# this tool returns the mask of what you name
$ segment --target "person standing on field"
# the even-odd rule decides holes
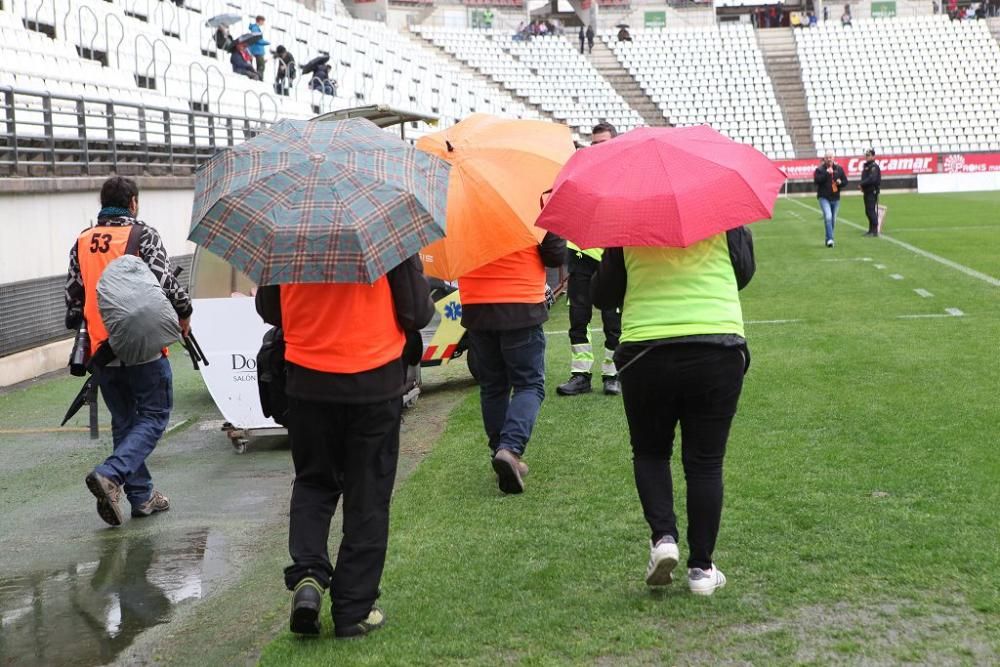
[[[591,298],[591,279],[599,266],[603,250],[599,249],[582,249],[567,241],[567,260],[568,278],[566,292],[569,305],[569,335],[571,347],[571,375],[569,380],[557,387],[557,395],[572,396],[591,392],[592,371],[596,361],[591,341],[590,328],[594,308]],[[603,383],[603,390],[606,395],[619,395],[621,391],[613,358],[621,332],[621,315],[617,308],[600,310],[605,338],[601,371]],[[616,128],[608,122],[602,122],[592,128],[591,145],[598,145],[617,137]]]
[[[881,175],[880,168],[875,159],[875,150],[870,148],[865,151],[866,160],[863,166],[860,187],[863,193],[866,216],[870,227],[864,236],[875,237],[879,236],[877,208],[879,193],[880,195]]]

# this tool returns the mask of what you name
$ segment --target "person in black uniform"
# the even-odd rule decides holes
[[[860,187],[863,193],[866,214],[870,229],[863,235],[869,237],[879,237],[877,214],[877,205],[881,181],[880,167],[875,160],[875,151],[870,147],[865,153],[866,161],[863,166]]]

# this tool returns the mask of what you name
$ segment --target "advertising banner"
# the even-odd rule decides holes
[[[256,358],[264,333],[271,328],[262,321],[255,309],[254,299],[246,297],[193,299],[192,329],[196,332],[202,348],[210,364],[201,368],[202,377],[213,399],[225,419],[238,428],[282,428],[264,416],[260,404],[257,382]]]
[[[969,173],[992,172],[1000,171],[1000,153],[967,153],[965,154],[950,154],[942,157],[942,171],[946,173]]]
[[[664,28],[666,25],[666,11],[656,11],[648,10],[644,12],[644,27],[647,29],[651,29]]]
[[[938,171],[938,154],[916,154],[882,157],[876,158],[883,176],[909,176],[921,174],[934,173]],[[789,180],[812,180],[815,169],[820,165],[821,159],[817,158],[809,160],[774,160],[775,164],[784,172]],[[852,180],[860,176],[866,158],[859,156],[849,158],[835,157],[835,161],[843,168],[848,178]]]
[[[897,13],[896,10],[897,9],[895,0],[873,0],[871,4],[871,18],[888,18],[895,17]]]

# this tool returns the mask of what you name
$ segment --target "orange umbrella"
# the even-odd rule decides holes
[[[540,212],[539,195],[551,187],[557,175],[574,151],[571,133],[568,127],[545,121],[504,119],[484,114],[474,114],[446,130],[421,137],[415,145],[418,149],[440,157],[451,163],[447,204],[445,238],[426,247],[421,253],[426,273],[447,280],[452,280],[508,254],[537,244],[546,232],[534,224]]]

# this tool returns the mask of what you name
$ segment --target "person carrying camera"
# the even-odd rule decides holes
[[[112,419],[113,453],[86,477],[87,487],[97,500],[97,513],[107,524],[117,526],[123,524],[123,514],[119,504],[123,490],[131,506],[131,515],[137,519],[170,509],[168,498],[155,489],[146,461],[165,431],[172,408],[172,372],[165,353],[158,353],[154,358],[128,367],[113,361],[99,371],[98,384]],[[103,183],[100,198],[102,207],[98,215],[96,226],[85,228],[71,248],[65,293],[67,329],[77,329],[84,321],[90,336],[92,355],[109,336],[98,308],[97,285],[105,268],[115,259],[126,254],[135,254],[145,262],[176,311],[182,333],[186,336],[190,332],[191,300],[171,270],[166,250],[158,232],[136,218],[138,211],[138,187],[133,179],[115,176]]]

